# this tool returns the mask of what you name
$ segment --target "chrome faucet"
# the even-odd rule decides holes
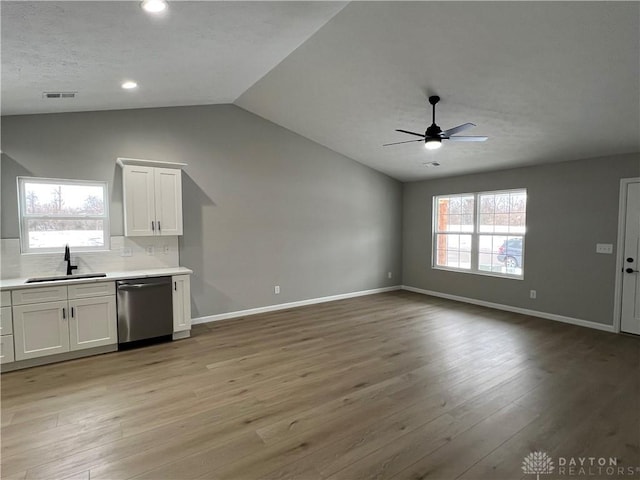
[[[67,268],[66,275],[72,275],[73,270],[77,270],[79,266],[75,265],[71,265],[71,261],[69,245],[67,244],[65,247],[64,259],[67,263]]]

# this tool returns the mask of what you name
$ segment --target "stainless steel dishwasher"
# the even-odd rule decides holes
[[[172,336],[173,330],[172,284],[171,277],[156,277],[117,281],[118,344],[120,348],[127,345],[133,346],[141,342],[153,339],[160,340]]]

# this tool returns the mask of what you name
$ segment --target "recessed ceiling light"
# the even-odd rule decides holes
[[[141,2],[141,6],[146,12],[153,13],[159,13],[167,9],[167,2],[164,0],[145,0]]]
[[[122,89],[123,88],[128,90],[137,88],[137,83],[133,81],[126,81],[121,84]]]

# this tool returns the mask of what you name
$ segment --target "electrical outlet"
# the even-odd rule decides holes
[[[133,255],[131,247],[124,247],[121,249],[121,253],[120,256],[123,257],[130,257]]]
[[[597,244],[596,247],[596,253],[603,254],[612,254],[613,252],[613,245],[611,244]]]
[[[388,279],[391,279],[392,277],[392,272],[389,271],[388,274]]]
[[[530,290],[530,299],[535,299],[537,298],[537,294],[536,290]]]
[[[148,246],[144,248],[146,249],[145,250],[146,254],[151,256],[154,255],[154,247],[152,246]]]
[[[170,247],[167,245],[163,245],[162,250],[163,248],[163,253],[164,255],[168,255],[170,252]]]
[[[280,286],[276,285],[275,287],[274,285],[274,294],[280,294]]]

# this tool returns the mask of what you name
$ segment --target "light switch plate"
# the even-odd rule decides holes
[[[613,252],[613,245],[611,244],[600,244],[600,243],[596,245],[596,253],[605,254],[612,254]]]

